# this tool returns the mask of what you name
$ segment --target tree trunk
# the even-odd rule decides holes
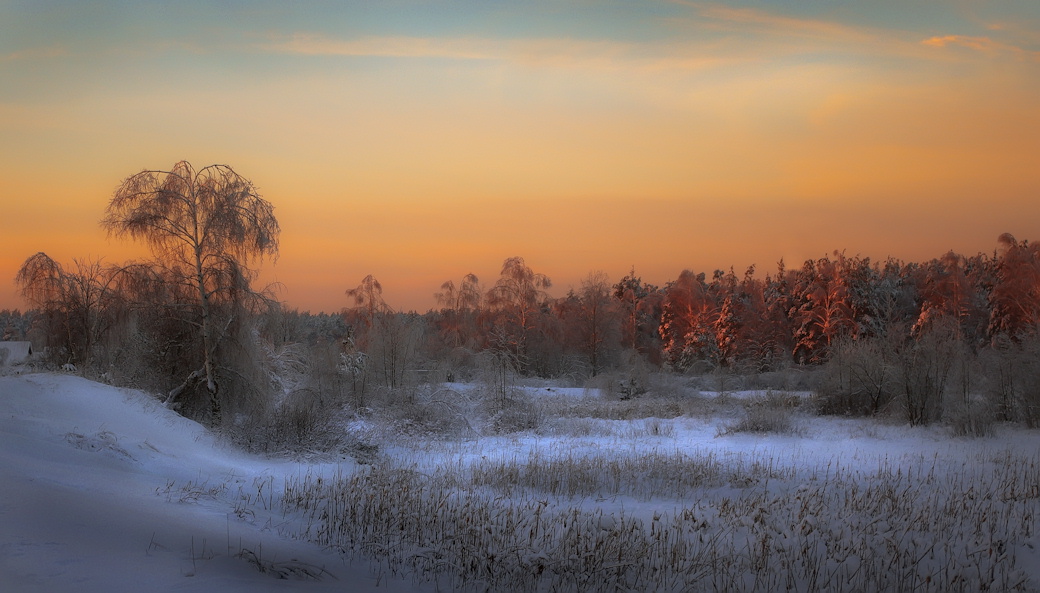
[[[196,244],[195,253],[196,272],[200,298],[204,363],[203,368],[206,380],[206,386],[211,398],[211,412],[214,422],[220,422],[220,403],[218,397],[218,385],[216,380],[212,358],[214,347],[214,341],[209,295],[206,289],[202,263],[201,245]]]
[[[182,384],[170,391],[164,403],[168,408],[174,409],[180,405],[179,403],[175,403],[175,400],[195,382],[205,375],[205,369],[203,368],[192,372]]]

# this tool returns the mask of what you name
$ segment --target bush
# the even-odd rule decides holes
[[[342,429],[345,419],[343,410],[332,402],[323,399],[319,393],[308,389],[301,389],[286,395],[279,405],[262,414],[237,414],[234,422],[221,428],[222,434],[240,448],[255,453],[285,455],[293,457],[349,452],[355,445],[351,435]]]
[[[744,404],[743,417],[735,423],[719,429],[718,435],[722,436],[737,433],[756,433],[793,434],[797,432],[792,416],[794,408],[801,404],[795,396],[787,396],[770,391],[763,397],[757,397],[749,400]]]
[[[538,429],[542,422],[542,412],[527,395],[519,391],[512,391],[505,396],[485,397],[481,402],[477,410],[482,419],[483,434],[506,434]]]
[[[960,402],[946,406],[945,415],[945,420],[955,435],[966,437],[979,437],[992,436],[994,429],[995,416],[989,402],[978,398],[965,402]]]
[[[941,418],[944,401],[956,363],[966,354],[955,322],[951,320],[939,320],[923,330],[917,339],[903,344],[898,353],[900,360],[898,375],[900,386],[900,397],[906,421],[913,425],[929,424]]]
[[[986,393],[992,403],[993,412],[996,418],[1005,421],[1021,421],[1031,428],[1040,427],[1040,336],[1031,336],[1016,342],[1004,336],[997,336],[994,347],[987,352],[982,361],[985,376],[987,380]]]
[[[876,416],[887,408],[895,397],[897,385],[897,366],[891,355],[892,347],[881,338],[868,338],[855,340],[847,338],[838,342],[832,347],[830,360],[823,367],[816,392],[818,397],[818,412],[825,414],[851,416]]]
[[[469,438],[477,436],[477,432],[472,426],[469,419],[474,404],[469,395],[463,392],[445,388],[437,389],[417,389],[413,388],[406,391],[402,389],[387,391],[378,406],[378,414],[388,421],[395,430],[408,435],[450,439]]]

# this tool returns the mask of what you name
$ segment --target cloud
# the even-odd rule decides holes
[[[636,69],[649,71],[672,70],[700,70],[735,61],[733,57],[716,54],[702,44],[664,40],[638,43],[616,41],[558,38],[496,39],[472,37],[447,38],[435,37],[373,36],[352,39],[344,39],[309,33],[298,33],[285,38],[272,40],[260,46],[261,51],[306,56],[374,57],[459,60],[464,61],[500,61],[532,67],[570,68],[604,70]]]
[[[1013,55],[1021,58],[1040,62],[1040,52],[1027,50],[1017,46],[997,41],[989,37],[981,36],[950,35],[934,36],[921,41],[921,45],[937,48],[958,47],[966,48],[992,56],[1005,55]],[[1000,29],[990,29],[996,31]]]
[[[313,56],[356,56],[421,58],[427,57],[468,60],[484,60],[499,59],[494,50],[493,44],[485,40],[475,39],[445,39],[395,36],[381,37],[366,37],[355,39],[339,39],[317,34],[299,33],[286,39],[266,44],[265,49],[273,52]]]
[[[1036,57],[1033,53],[983,37],[951,36],[933,37],[922,42],[920,34],[910,30],[863,25],[858,23],[790,15],[770,10],[736,7],[715,3],[673,0],[674,4],[684,7],[680,14],[660,20],[656,36],[638,41],[610,39],[569,38],[524,38],[409,36],[371,36],[348,38],[305,32],[270,38],[259,46],[260,51],[305,56],[386,57],[391,58],[500,62],[538,68],[572,68],[586,70],[641,72],[675,71],[679,72],[700,71],[738,64],[775,62],[788,57],[807,55],[831,55],[838,59],[851,55],[874,57],[884,56],[927,61],[940,57],[933,48],[951,45],[962,45],[978,51],[1009,52]]]
[[[791,15],[769,10],[750,8],[740,8],[714,3],[683,0],[672,0],[674,3],[691,9],[689,14],[670,18],[670,22],[688,35],[715,36],[719,45],[729,53],[760,61],[774,61],[787,57],[813,54],[839,56],[857,55],[870,58],[889,57],[916,59],[934,59],[934,53],[927,51],[917,43],[919,36],[907,30],[864,25],[859,23]]]
[[[843,41],[867,42],[876,41],[879,36],[879,31],[863,27],[848,25],[833,21],[792,17],[765,11],[747,8],[736,8],[720,5],[710,5],[692,4],[698,8],[698,14],[703,20],[714,21],[717,27],[726,22],[730,27],[749,32],[768,32],[785,35],[826,39],[839,39]]]
[[[68,51],[63,46],[57,45],[44,47],[32,48],[19,50],[5,54],[0,54],[0,62],[12,62],[39,59],[44,59],[60,57],[68,55]]]
[[[934,36],[920,42],[924,45],[941,48],[951,45],[955,45],[965,47],[979,51],[992,52],[999,49],[999,44],[987,37],[978,37],[958,35],[947,35],[945,36]]]
[[[1005,20],[1001,21],[992,20],[984,23],[986,29],[1001,37],[1006,42],[1021,47],[1027,47],[1040,45],[1040,20],[1025,18],[1020,18],[1014,21]]]

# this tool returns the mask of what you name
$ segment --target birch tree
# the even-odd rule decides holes
[[[169,170],[144,170],[125,179],[115,191],[101,224],[112,235],[140,240],[151,248],[157,264],[174,281],[191,287],[198,315],[193,324],[197,329],[197,344],[201,352],[202,366],[189,374],[183,383],[170,392],[166,400],[169,406],[188,389],[203,381],[217,409],[219,382],[215,357],[229,320],[215,318],[223,305],[239,303],[250,296],[249,282],[255,274],[249,266],[265,257],[277,256],[279,229],[271,204],[262,198],[253,183],[226,165],[216,164],[197,169],[186,161],[180,161]]]
[[[442,306],[440,325],[442,335],[451,347],[457,348],[469,343],[477,342],[476,329],[476,318],[481,306],[482,297],[479,279],[471,273],[464,276],[458,286],[450,279],[441,285],[441,291],[434,294],[438,304]]]
[[[491,341],[493,347],[502,349],[512,356],[522,371],[526,371],[530,365],[529,352],[531,337],[535,333],[542,310],[547,306],[550,297],[546,291],[552,286],[550,278],[543,274],[534,272],[525,262],[522,257],[512,257],[505,260],[499,278],[494,286],[488,291],[486,299],[494,319],[494,326]]]
[[[66,361],[81,365],[96,361],[96,346],[110,323],[112,313],[121,298],[116,285],[119,268],[103,265],[100,260],[74,260],[72,267],[66,268],[42,252],[28,257],[17,273],[15,280],[21,287],[22,297],[42,313],[41,321],[48,326],[46,333],[47,344],[65,355]]]

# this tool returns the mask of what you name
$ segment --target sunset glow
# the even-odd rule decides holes
[[[388,304],[400,309],[428,310],[441,283],[472,272],[491,285],[506,257],[517,256],[551,278],[559,295],[596,269],[616,280],[633,268],[647,281],[663,285],[685,268],[702,271],[753,265],[768,273],[782,257],[791,265],[840,250],[873,258],[930,259],[951,250],[966,254],[992,251],[1001,232],[1040,241],[1040,3],[952,2],[908,5],[900,2],[733,2],[357,3],[201,2],[174,8],[162,3],[12,1],[0,4],[0,308],[25,308],[13,280],[22,261],[41,250],[60,262],[101,257],[110,262],[146,256],[142,246],[107,237],[98,223],[119,181],[143,169],[167,169],[179,160],[227,164],[256,184],[282,224],[280,257],[264,264],[261,280],[281,284],[280,298],[295,309],[337,311],[348,304],[344,292],[370,273],[380,280]]]

